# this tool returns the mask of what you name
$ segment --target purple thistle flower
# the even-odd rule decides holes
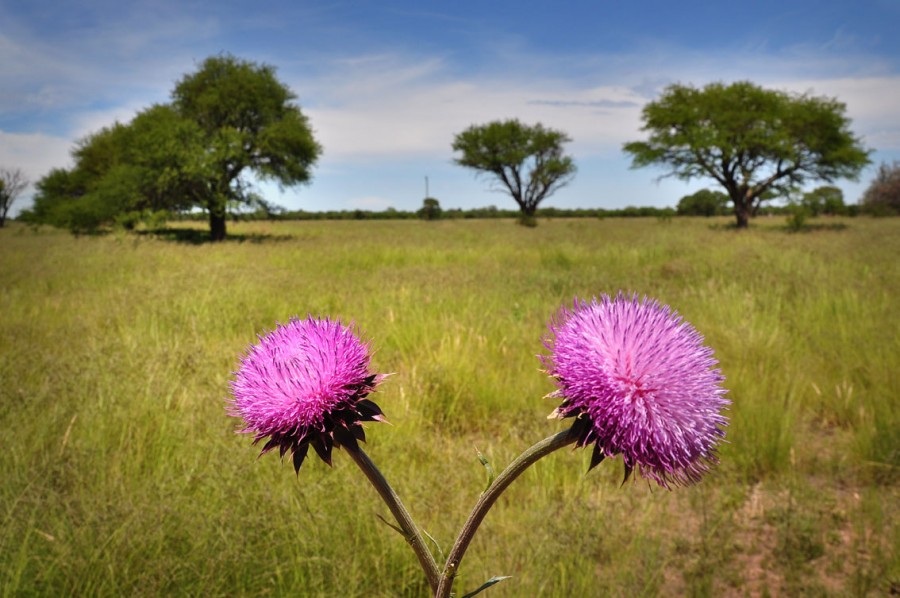
[[[720,386],[724,380],[711,349],[703,345],[703,337],[689,324],[669,308],[647,298],[627,297],[620,292],[614,300],[605,294],[588,302],[576,300],[572,310],[562,309],[550,326],[550,334],[543,341],[552,354],[540,357],[559,388],[549,396],[564,399],[553,415],[576,418],[572,432],[578,435],[577,447],[595,444],[590,469],[600,463],[605,456],[623,455],[626,481],[635,467],[645,476],[668,488],[670,484],[687,485],[698,481],[711,465],[717,463],[716,446],[723,437],[727,419],[720,413],[731,403],[723,396],[727,391]]]
[[[254,444],[268,437],[260,455],[278,447],[282,458],[290,450],[292,454],[294,468],[298,473],[311,444],[322,460],[331,465],[332,446],[357,447],[357,440],[365,441],[362,421],[385,421],[381,409],[366,397],[385,376],[371,374],[369,348],[347,327],[336,321],[308,318],[304,320],[292,319],[285,325],[278,324],[274,330],[259,337],[259,343],[251,346],[244,356],[231,384],[233,400],[229,414],[243,418],[246,427],[239,432],[255,434]]]

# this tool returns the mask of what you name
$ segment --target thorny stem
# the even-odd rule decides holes
[[[434,598],[449,598],[452,585],[462,559],[479,526],[490,509],[506,488],[531,465],[543,457],[563,447],[573,443],[577,440],[577,434],[573,434],[571,428],[545,439],[532,446],[521,454],[500,473],[478,500],[452,548],[442,573]]]
[[[405,538],[415,553],[425,574],[432,592],[437,592],[440,573],[431,551],[428,548],[420,532],[398,496],[380,471],[360,447],[343,446],[374,486],[398,523]]]

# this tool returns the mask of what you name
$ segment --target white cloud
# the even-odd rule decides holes
[[[887,149],[900,148],[900,102],[900,75],[869,74],[884,68],[860,57],[859,76],[821,76],[831,58],[817,57],[808,49],[797,49],[784,61],[763,53],[715,56],[668,48],[668,54],[642,54],[573,58],[574,69],[597,68],[597,73],[581,76],[563,76],[551,71],[469,77],[457,75],[445,61],[433,57],[410,60],[385,54],[335,62],[326,77],[304,84],[310,98],[315,100],[306,110],[323,146],[326,161],[404,159],[414,156],[450,159],[452,136],[472,124],[513,117],[563,130],[575,140],[569,149],[580,155],[617,155],[623,143],[640,137],[641,107],[668,83],[678,81],[699,86],[717,80],[749,79],[768,87],[833,96],[846,103],[855,131],[872,147]],[[853,70],[848,60],[838,71]],[[523,64],[538,63],[523,55]]]
[[[11,133],[0,131],[0,164],[15,168],[21,168],[28,178],[33,181],[42,176],[53,167],[67,167],[71,165],[71,159],[69,153],[72,146],[68,139],[41,134],[27,134]]]
[[[13,169],[20,168],[31,183],[15,203],[11,211],[13,217],[22,209],[29,207],[34,189],[34,183],[49,172],[53,168],[71,166],[71,158],[69,154],[71,147],[71,142],[67,139],[40,134],[27,134],[11,133],[0,131],[0,166]]]
[[[89,4],[80,8],[76,19],[62,9],[49,13],[40,20],[40,29],[16,11],[11,11],[0,3],[0,22],[5,23],[0,38],[0,115],[34,122],[37,130],[69,135],[73,140],[118,120],[128,120],[136,110],[156,102],[167,101],[174,82],[208,52],[197,55],[198,48],[219,31],[214,18],[189,16],[176,4],[154,3],[127,6],[127,10],[98,14],[103,9]]]
[[[348,62],[347,71],[336,65],[337,72],[311,86],[316,100],[307,112],[329,159],[347,160],[429,155],[449,159],[452,136],[471,125],[496,119],[517,118],[530,123],[537,122],[566,131],[575,141],[574,148],[593,153],[616,148],[638,128],[640,109],[645,99],[626,87],[602,86],[579,88],[573,82],[536,75],[523,80],[512,77],[487,79],[454,77],[442,74],[440,61],[432,60],[404,65],[392,59],[378,58]],[[336,80],[345,82],[335,87],[329,84]]]

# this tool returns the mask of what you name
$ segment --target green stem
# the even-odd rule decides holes
[[[432,592],[436,592],[440,573],[437,565],[420,532],[398,496],[380,471],[360,447],[352,448],[344,445],[345,450],[353,459],[374,486],[403,531],[403,535],[414,551],[426,576]]]
[[[435,593],[435,598],[449,598],[454,578],[464,555],[477,530],[487,513],[499,497],[512,482],[531,465],[543,457],[565,446],[572,444],[577,440],[577,436],[568,429],[543,440],[532,446],[516,458],[492,483],[479,499],[464,525],[450,553],[440,578],[440,582]]]

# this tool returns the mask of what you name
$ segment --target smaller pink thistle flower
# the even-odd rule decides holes
[[[331,465],[332,446],[358,447],[357,441],[366,441],[361,421],[385,421],[381,408],[366,397],[385,376],[369,373],[370,358],[368,345],[360,340],[351,329],[336,321],[308,318],[304,320],[292,319],[285,325],[278,324],[274,330],[259,337],[259,343],[251,346],[244,356],[231,384],[233,398],[230,414],[244,419],[245,427],[240,432],[254,434],[254,444],[268,437],[260,455],[278,447],[282,459],[289,450],[292,454],[294,468],[298,473],[311,445],[322,460]]]
[[[565,418],[574,416],[573,433],[578,435],[577,446],[594,445],[590,468],[595,467],[606,456],[622,455],[625,465],[625,480],[637,466],[642,475],[668,488],[670,484],[685,485],[699,481],[712,464],[717,463],[716,446],[723,437],[727,420],[721,413],[730,403],[724,396],[723,379],[711,349],[703,345],[703,338],[693,327],[669,308],[647,298],[627,297],[620,293],[614,300],[605,295],[588,302],[576,300],[571,311],[562,309],[552,323],[544,344],[552,354],[540,357],[559,388],[549,396],[564,399],[553,415]]]

